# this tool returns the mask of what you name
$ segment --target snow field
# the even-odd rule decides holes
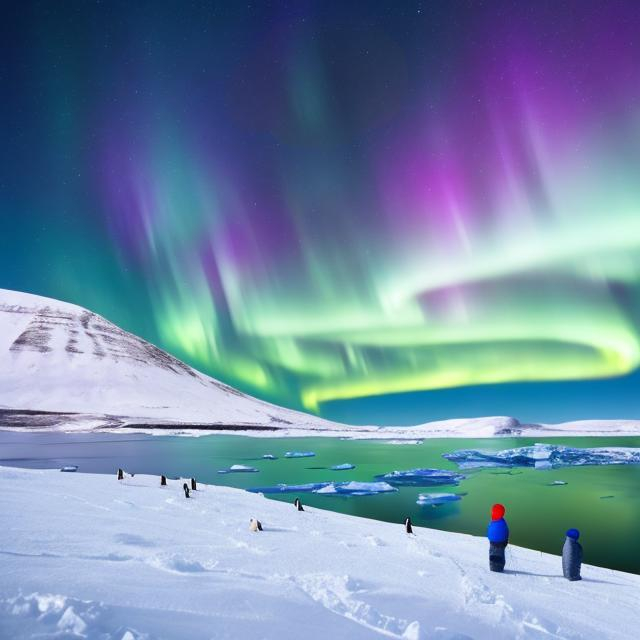
[[[307,507],[300,513],[291,505],[236,489],[202,485],[186,500],[180,478],[161,488],[159,477],[137,475],[118,482],[114,476],[0,468],[0,638],[98,638],[105,640],[232,638],[341,638],[468,639],[559,638],[568,639],[633,638],[640,625],[640,576],[583,566],[584,581],[572,584],[562,578],[560,557],[509,546],[506,574],[489,573],[485,539],[415,527],[416,536],[405,535],[400,513],[397,525],[343,515]],[[260,518],[264,532],[249,532],[249,518]]]

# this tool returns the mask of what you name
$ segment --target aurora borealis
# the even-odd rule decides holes
[[[258,397],[353,422],[378,422],[382,411],[385,422],[423,421],[446,414],[518,413],[532,419],[589,417],[560,401],[582,403],[598,417],[640,417],[633,402],[640,359],[640,17],[636,1],[452,2],[175,2],[28,2],[9,9],[2,46],[0,286],[64,299],[87,307],[164,348],[203,371]]]

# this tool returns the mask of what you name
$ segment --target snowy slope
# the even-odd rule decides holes
[[[281,426],[292,424],[314,427],[332,427],[331,423],[303,413],[288,410],[257,400],[197,371],[149,343],[121,329],[99,316],[77,306],[37,296],[0,289],[0,407],[7,408],[138,417],[183,422]]]
[[[640,626],[640,576],[584,565],[582,582],[570,583],[561,577],[561,558],[516,547],[508,548],[506,574],[491,574],[487,567],[487,540],[416,527],[416,537],[407,537],[402,526],[312,509],[297,513],[293,506],[231,488],[203,486],[187,501],[178,480],[160,488],[158,478],[138,475],[119,482],[112,476],[0,468],[0,638],[86,638],[108,640],[177,639],[361,639],[378,637],[451,640],[577,639],[634,639]],[[265,531],[252,534],[247,527],[251,516],[261,519]]]

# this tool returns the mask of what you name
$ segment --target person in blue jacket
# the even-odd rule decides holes
[[[489,562],[490,570],[496,572],[503,572],[505,564],[505,550],[507,546],[509,537],[509,528],[504,518],[505,508],[502,504],[494,504],[491,513],[491,520],[487,530],[487,536],[490,542],[489,551]]]
[[[562,564],[564,577],[571,581],[581,580],[580,574],[583,555],[583,550],[581,545],[578,541],[580,534],[577,529],[572,528],[567,531],[562,553]]]

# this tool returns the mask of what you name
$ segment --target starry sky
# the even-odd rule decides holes
[[[507,414],[534,421],[640,416],[640,105],[640,15],[636,0],[429,1],[123,2],[19,2],[5,8],[0,41],[0,286],[77,302],[164,348],[199,369],[260,398],[352,423],[405,424],[449,417]]]

